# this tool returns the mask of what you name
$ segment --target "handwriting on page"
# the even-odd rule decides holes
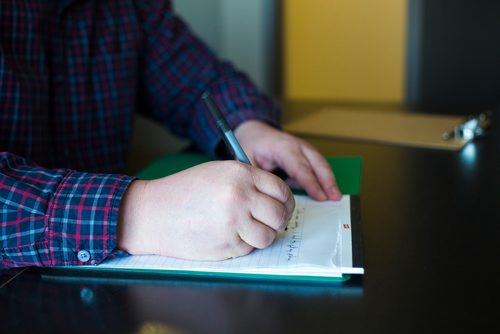
[[[302,238],[302,232],[301,230],[305,207],[301,207],[296,209],[293,216],[285,230],[288,236],[288,237],[283,240],[284,242],[287,259],[287,261],[297,261],[300,250],[300,245]]]

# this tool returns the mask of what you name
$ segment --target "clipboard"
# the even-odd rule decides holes
[[[427,148],[449,150],[459,150],[476,137],[482,135],[486,129],[490,125],[491,115],[490,111],[471,116],[441,115],[378,109],[361,109],[345,107],[327,107],[293,120],[284,124],[284,129],[297,135],[344,139]]]

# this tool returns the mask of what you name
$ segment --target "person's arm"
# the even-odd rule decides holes
[[[119,175],[87,173],[63,169],[46,169],[28,162],[23,158],[7,152],[0,152],[0,269],[27,266],[50,266],[96,264],[108,256],[116,247],[116,225],[118,218],[118,211],[123,194],[133,178]]]
[[[220,59],[198,38],[190,30],[173,12],[170,1],[144,1],[140,6],[144,23],[145,39],[141,69],[143,67],[140,100],[140,111],[155,119],[181,137],[188,138],[203,151],[215,158],[217,146],[220,142],[220,135],[209,113],[201,99],[203,92],[209,92],[224,114],[231,128],[235,128],[244,121],[257,119],[276,127],[280,126],[280,111],[270,98],[257,89],[247,76],[229,63]]]
[[[216,149],[221,142],[220,135],[206,107],[202,102],[201,97],[204,92],[209,92],[224,114],[231,128],[236,130],[235,134],[241,138],[243,147],[258,166],[268,171],[278,167],[286,171],[291,178],[290,182],[304,188],[311,197],[318,200],[339,199],[341,195],[332,172],[326,161],[312,146],[297,138],[280,131],[280,111],[270,98],[258,90],[254,84],[242,73],[238,71],[230,64],[220,60],[197,38],[193,35],[185,24],[172,13],[170,2],[164,1],[142,6],[147,38],[145,45],[143,64],[144,69],[142,102],[145,110],[154,118],[160,121],[180,136],[189,137],[199,148],[213,156],[217,156]]]

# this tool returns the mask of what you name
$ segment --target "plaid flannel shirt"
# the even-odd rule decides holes
[[[0,2],[0,268],[23,266],[46,266],[96,264],[116,252],[116,226],[121,198],[133,178],[123,174],[130,144],[134,111],[138,111],[159,122],[177,135],[189,139],[201,149],[213,155],[219,140],[217,131],[199,97],[208,90],[220,105],[232,128],[249,119],[258,119],[278,126],[279,111],[243,74],[235,70],[229,63],[218,60],[206,46],[192,35],[184,23],[174,15],[169,0],[26,0]]]

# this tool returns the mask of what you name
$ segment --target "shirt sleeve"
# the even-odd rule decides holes
[[[216,147],[221,139],[215,124],[201,101],[201,95],[206,91],[210,93],[225,115],[230,126],[234,129],[243,122],[251,119],[263,121],[275,127],[280,127],[280,111],[270,98],[257,89],[245,74],[235,69],[230,63],[219,60],[205,44],[192,34],[188,27],[173,13],[170,1],[138,1],[137,6],[141,8],[145,36],[142,81],[142,90],[140,102],[141,110],[167,127],[175,134],[191,140],[204,151],[214,156]]]
[[[31,164],[23,158],[6,152],[0,152],[0,269],[25,266],[52,266],[97,264],[113,252],[116,245],[116,229],[119,205],[125,190],[134,178],[128,176],[79,172],[65,169],[50,170]]]

